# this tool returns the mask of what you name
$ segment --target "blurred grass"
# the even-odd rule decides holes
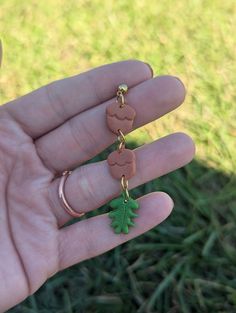
[[[3,41],[4,56],[0,79],[1,102],[5,102],[61,77],[72,75],[98,65],[124,59],[135,58],[148,62],[153,66],[155,74],[170,74],[179,76],[185,83],[188,93],[185,105],[159,120],[133,132],[128,137],[131,145],[136,146],[175,131],[185,131],[193,137],[197,146],[197,158],[185,168],[135,189],[132,193],[136,196],[155,190],[165,190],[175,199],[175,211],[166,222],[144,235],[98,258],[84,262],[53,277],[34,295],[10,311],[15,312],[97,312],[102,313],[165,312],[224,312],[231,313],[236,312],[236,231],[236,180],[235,176],[236,162],[236,112],[235,108],[236,92],[236,42],[235,38],[236,4],[234,0],[150,1],[100,1],[44,0],[40,1],[0,0],[0,28]]]

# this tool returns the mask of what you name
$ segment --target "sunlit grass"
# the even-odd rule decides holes
[[[108,254],[59,275],[48,283],[42,290],[17,310],[29,312],[59,312],[58,305],[66,306],[60,312],[80,312],[78,307],[87,312],[112,312],[136,312],[170,312],[171,307],[174,312],[236,312],[236,282],[233,275],[236,271],[235,260],[235,241],[236,204],[235,183],[236,161],[236,112],[235,108],[236,92],[236,42],[235,37],[236,5],[234,0],[154,1],[111,1],[107,0],[81,1],[51,0],[21,2],[17,0],[0,0],[0,28],[3,41],[4,57],[0,77],[1,102],[5,102],[61,77],[69,76],[101,64],[130,58],[140,59],[150,63],[154,69],[155,74],[170,74],[178,76],[184,81],[188,92],[185,104],[174,112],[132,133],[128,140],[139,145],[175,131],[184,131],[193,137],[197,146],[196,161],[185,169],[145,185],[135,191],[137,195],[157,189],[168,191],[175,200],[176,210],[170,220],[146,235]],[[98,278],[96,286],[92,288],[94,273]],[[108,287],[114,274],[113,288]],[[63,297],[57,296],[55,288],[60,288],[59,292]],[[136,270],[127,270],[132,263]],[[49,298],[45,297],[46,291],[50,294]]]

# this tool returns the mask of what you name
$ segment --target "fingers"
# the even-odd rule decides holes
[[[34,138],[39,137],[62,124],[68,119],[77,114],[109,99],[113,97],[116,91],[117,85],[123,82],[130,86],[134,86],[145,80],[152,78],[152,72],[148,64],[134,60],[130,60],[104,65],[75,76],[57,81],[36,90],[20,98],[8,103],[4,107],[7,112],[20,124],[27,133]]]
[[[84,112],[77,116],[69,120],[61,126],[53,131],[40,138],[36,141],[36,145],[39,155],[45,164],[52,170],[57,172],[61,172],[66,169],[71,169],[93,157],[104,149],[116,140],[116,136],[109,130],[106,124],[106,107],[114,100],[110,100],[102,104]],[[163,76],[148,80],[130,89],[127,95],[127,101],[136,111],[136,116],[134,124],[134,129],[152,121],[172,110],[178,106],[184,101],[185,91],[183,84],[177,78],[169,76]]]
[[[61,229],[59,233],[59,240],[60,270],[61,270],[81,261],[94,257],[107,251],[129,240],[142,234],[159,224],[168,217],[173,207],[173,202],[167,194],[160,192],[153,192],[138,199],[140,207],[138,210],[138,217],[134,220],[136,225],[130,229],[130,234],[119,234],[121,235],[114,234],[113,230],[110,225],[111,221],[107,215],[107,214],[102,215],[91,218]]]
[[[175,170],[191,161],[195,152],[194,145],[190,137],[182,133],[176,133],[163,138],[135,149],[137,168],[136,174],[133,178],[129,180],[129,190],[146,182]],[[66,181],[65,188],[65,195],[72,208],[78,212],[87,212],[100,207],[113,198],[119,195],[121,189],[119,181],[115,180],[110,174],[106,160],[99,162],[85,165],[73,171]],[[51,185],[49,191],[50,201],[52,205],[52,209],[57,219],[59,227],[66,223],[71,218],[62,207],[58,197],[58,186],[61,178],[57,178]]]

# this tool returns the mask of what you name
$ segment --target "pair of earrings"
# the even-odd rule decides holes
[[[126,148],[125,134],[131,131],[133,127],[133,124],[136,114],[135,110],[131,106],[126,103],[125,95],[128,91],[128,86],[125,84],[120,84],[118,88],[115,101],[108,106],[106,110],[106,119],[108,128],[117,135],[118,145],[117,150],[112,152],[109,156],[107,160],[110,172],[113,178],[120,180],[121,188],[121,195],[117,198],[112,200],[109,204],[113,210],[109,212],[109,216],[112,220],[111,225],[116,233],[129,233],[129,228],[135,225],[133,219],[138,216],[135,212],[139,207],[139,205],[137,201],[131,198],[128,189],[128,180],[136,174],[136,164],[135,153],[131,150]]]

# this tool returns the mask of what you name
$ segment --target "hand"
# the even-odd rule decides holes
[[[84,220],[67,227],[61,228],[71,218],[62,207],[58,198],[59,173],[79,166],[67,179],[65,192],[71,206],[79,212],[88,212],[101,206],[120,194],[120,183],[111,177],[106,161],[83,165],[83,163],[103,150],[116,140],[116,136],[107,129],[105,118],[105,109],[115,95],[117,86],[124,81],[129,87],[127,98],[128,103],[135,108],[137,115],[133,127],[137,128],[160,117],[175,108],[183,102],[185,95],[183,84],[176,77],[164,76],[153,78],[148,65],[138,61],[125,61],[99,67],[77,76],[52,83],[29,94],[6,104],[0,108],[0,197],[1,201],[0,216],[0,312],[4,311],[15,305],[34,292],[51,276],[57,272],[83,260],[99,255],[145,232],[162,222],[171,212],[173,205],[171,198],[163,192],[153,192],[138,199],[140,205],[139,216],[135,221],[136,225],[128,235],[115,235],[110,225],[110,219],[104,214]],[[186,134],[176,133],[145,145],[135,150],[137,161],[137,173],[129,182],[130,189],[183,166],[191,160],[194,154],[194,144]]]

